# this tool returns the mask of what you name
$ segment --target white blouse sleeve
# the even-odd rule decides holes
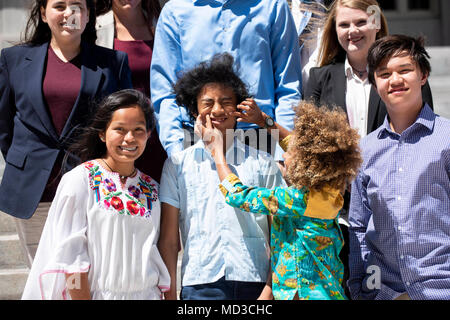
[[[89,186],[86,172],[83,166],[78,166],[63,176],[59,185],[47,218],[32,267],[21,299],[71,299],[66,285],[65,274],[70,273],[81,273],[89,271],[90,263],[87,246],[87,211],[89,199]],[[73,278],[71,283],[75,289],[79,283],[79,279]]]

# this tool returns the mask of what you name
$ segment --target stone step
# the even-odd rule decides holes
[[[18,235],[15,233],[5,233],[0,235],[0,269],[6,269],[21,268],[26,267],[26,262],[22,247],[21,246]]]
[[[5,213],[0,211],[0,234],[5,233],[16,233],[16,229],[15,218]]]
[[[19,268],[17,269],[0,269],[0,300],[18,300],[21,298],[23,290],[25,286],[29,271],[29,268]]]

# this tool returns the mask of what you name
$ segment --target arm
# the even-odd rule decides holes
[[[320,98],[322,93],[322,85],[319,81],[317,76],[317,72],[321,69],[316,67],[315,68],[311,68],[308,82],[304,90],[304,99],[307,100],[311,100],[315,103],[317,104],[320,102]]]
[[[90,289],[88,278],[88,273],[65,273],[66,281],[66,285],[72,300],[91,300]]]
[[[169,272],[171,281],[170,286],[170,290],[164,293],[165,300],[177,300],[176,283],[177,285],[177,267],[178,253],[179,231],[179,209],[166,203],[162,202],[162,211],[161,218],[160,235],[158,243],[158,248],[162,258]]]
[[[2,153],[4,159],[6,159],[6,156],[12,141],[13,130],[14,126],[14,118],[16,111],[12,96],[9,79],[8,67],[6,61],[5,54],[5,50],[2,50],[0,58],[0,126],[0,149]]]
[[[350,273],[348,283],[352,298],[357,299],[361,298],[362,282],[366,275],[365,264],[366,266],[366,258],[369,252],[365,244],[364,239],[368,223],[372,213],[368,203],[367,192],[362,180],[361,173],[360,173],[352,184],[351,191],[351,198],[349,214],[349,221],[350,225],[349,230],[349,243],[350,247],[349,262],[349,269]]]
[[[272,283],[272,270],[270,266],[269,268],[268,277],[266,283],[266,284],[262,292],[258,298],[257,300],[273,300]]]
[[[155,33],[154,48],[158,48],[153,52],[150,70],[150,76],[151,98],[157,119],[159,138],[163,146],[169,156],[183,149],[184,132],[182,126],[183,115],[187,115],[186,110],[178,106],[175,101],[175,96],[172,91],[172,86],[177,80],[177,72],[183,69],[181,51],[181,44],[179,38],[178,23],[168,10],[163,9],[159,18]]]
[[[290,10],[286,1],[277,1],[276,6],[276,15],[270,27],[270,43],[272,55],[272,60],[274,80],[274,110],[275,120],[283,127],[289,130],[293,130],[293,121],[295,114],[293,106],[298,104],[301,99],[301,90],[302,84],[301,79],[302,69],[301,71],[300,50],[298,40],[298,34]],[[276,161],[282,161],[282,150],[277,146],[274,156]]]
[[[272,22],[270,36],[272,57],[275,85],[275,113],[276,121],[280,123],[284,128],[292,129],[294,112],[292,106],[300,101],[301,97],[301,74],[300,51],[298,40],[298,34],[289,8],[287,2],[283,1],[277,1],[275,18]]]

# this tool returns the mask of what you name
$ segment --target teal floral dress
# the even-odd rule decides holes
[[[272,189],[245,186],[235,174],[231,174],[221,183],[220,188],[225,197],[228,204],[244,211],[274,216],[271,228],[271,249],[272,289],[275,300],[292,300],[297,292],[300,299],[323,300],[346,300],[342,285],[344,269],[339,257],[339,253],[343,245],[343,237],[337,221],[337,215],[343,204],[343,200],[338,190],[325,187],[321,192],[310,192],[306,190],[299,190],[292,187],[287,188],[279,187]]]

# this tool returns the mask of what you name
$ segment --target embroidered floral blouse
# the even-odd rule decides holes
[[[230,174],[219,186],[229,205],[248,212],[274,215],[271,230],[271,245],[272,291],[276,300],[292,300],[297,292],[300,299],[329,300],[346,299],[341,285],[343,278],[343,265],[339,258],[339,253],[343,245],[343,238],[336,217],[343,204],[343,200],[338,190],[326,188],[320,192],[310,192],[293,188],[279,187],[272,189],[245,186],[235,174]]]
[[[92,299],[161,299],[161,292],[168,290],[170,283],[169,274],[156,246],[159,234],[160,206],[158,195],[158,183],[138,170],[134,177],[129,177],[122,187],[118,173],[110,172],[101,166],[99,162],[93,160],[80,165],[63,176],[50,210],[31,271],[24,290],[22,299],[70,299],[65,282],[65,274],[69,273],[88,272],[89,285]]]

